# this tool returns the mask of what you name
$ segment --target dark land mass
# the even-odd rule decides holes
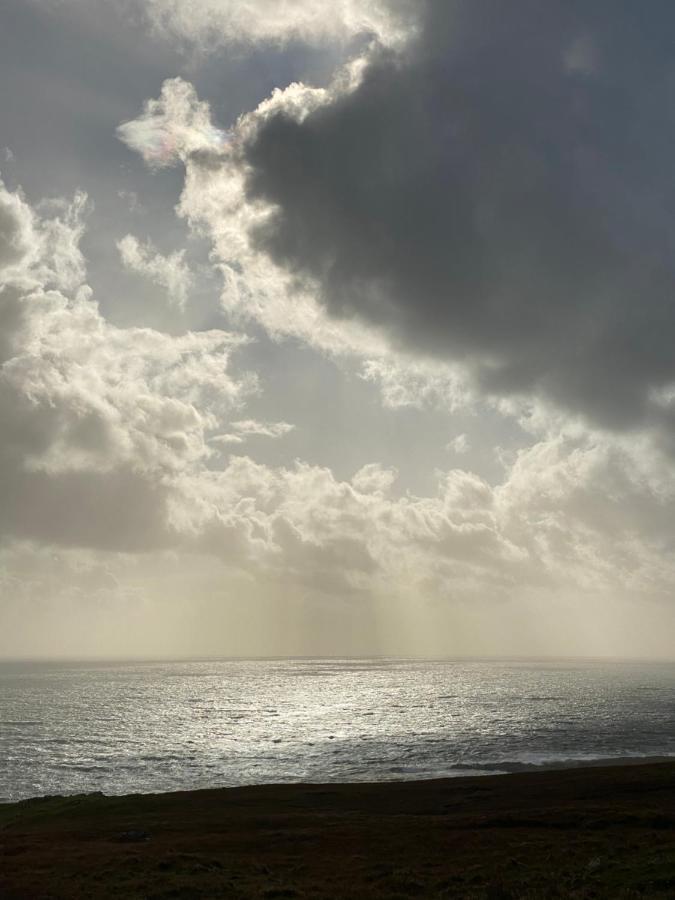
[[[449,897],[454,898],[584,898],[675,897],[675,763],[663,763],[430,781],[339,785],[284,785],[117,797],[98,795],[45,798],[0,806],[0,898],[37,898],[369,898]]]

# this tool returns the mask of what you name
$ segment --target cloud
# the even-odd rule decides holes
[[[244,177],[238,148],[244,136],[257,126],[258,122],[282,107],[300,118],[329,99],[329,91],[293,84],[282,91],[276,91],[251,114],[242,117],[225,142],[216,148],[204,142],[203,135],[214,131],[209,105],[199,100],[193,87],[180,79],[170,79],[163,84],[159,100],[148,102],[141,118],[120,125],[117,136],[132,149],[140,153],[149,165],[155,165],[155,156],[147,152],[145,134],[159,131],[181,136],[172,145],[176,151],[166,157],[166,166],[181,162],[186,169],[185,183],[178,210],[196,233],[207,233],[214,245],[214,255],[223,276],[222,306],[234,323],[256,321],[274,338],[298,337],[327,352],[381,352],[384,346],[382,339],[361,324],[339,323],[326,316],[311,292],[302,292],[289,276],[251,246],[250,233],[262,212],[247,202]],[[351,68],[340,82],[347,86],[359,73]]]
[[[461,468],[438,474],[438,492],[422,497],[392,491],[394,472],[371,463],[345,483],[327,469],[300,462],[294,469],[273,468],[233,456],[223,471],[183,473],[172,519],[195,548],[250,571],[256,579],[320,593],[412,596],[473,603],[492,601],[545,603],[552,595],[666,597],[675,575],[662,550],[672,542],[672,464],[664,454],[671,362],[634,364],[655,312],[665,321],[669,310],[646,293],[642,306],[631,302],[630,259],[615,252],[622,226],[639,239],[629,217],[610,219],[599,245],[591,240],[599,206],[628,204],[625,190],[590,178],[586,156],[555,130],[577,114],[565,105],[568,90],[587,104],[609,85],[598,84],[612,57],[589,22],[579,20],[565,32],[544,23],[522,53],[517,39],[525,14],[522,2],[506,17],[488,17],[486,3],[429,5],[430,25],[419,41],[396,53],[377,50],[338,73],[328,89],[296,84],[275,93],[232,127],[227,142],[213,150],[186,139],[173,161],[185,165],[185,183],[178,210],[196,232],[209,236],[224,282],[222,306],[233,322],[254,320],[276,339],[299,338],[324,353],[356,357],[363,378],[379,386],[386,406],[456,408],[482,393],[497,396],[499,409],[519,419],[533,446],[510,454],[501,483],[494,485]],[[183,82],[165,83],[162,106],[148,107],[140,120],[185,133],[200,116],[199,132],[211,122],[210,111]],[[608,121],[600,115],[596,130],[569,129],[575,140],[601,139]],[[559,144],[532,136],[534,120],[559,137]],[[661,432],[662,445],[637,432],[639,424]],[[234,442],[245,436],[230,428],[213,436]],[[644,253],[635,263],[635,277],[647,271]],[[529,78],[534,62],[544,67],[541,80]],[[134,134],[133,122],[119,131],[123,140]],[[614,377],[612,401],[602,397]],[[501,73],[516,58],[522,68]],[[620,367],[619,346],[628,348]],[[444,21],[450,7],[458,19]]]
[[[462,455],[468,452],[471,445],[468,437],[465,433],[461,433],[454,438],[447,444],[447,448],[457,454]]]
[[[396,472],[374,464],[366,465],[348,482],[338,480],[328,468],[299,462],[293,468],[273,468],[244,457],[233,457],[223,470],[184,481],[181,531],[194,536],[194,547],[250,570],[256,579],[312,591],[315,596],[356,594],[385,596],[397,592],[431,601],[480,603],[521,602],[528,597],[544,608],[551,596],[593,596],[668,599],[674,576],[671,550],[675,542],[672,513],[674,495],[668,468],[647,444],[630,442],[621,447],[600,436],[559,436],[543,439],[520,452],[501,484],[491,485],[473,473],[456,468],[437,473],[437,491],[429,496],[393,493]]]
[[[0,437],[0,484],[3,500],[0,516],[0,538],[132,550],[176,543],[176,534],[168,512],[178,473],[204,464],[212,452],[207,439],[256,388],[255,379],[245,373],[235,379],[227,372],[230,356],[246,339],[218,331],[172,337],[149,329],[119,329],[103,319],[83,278],[85,266],[78,248],[86,199],[78,195],[70,205],[63,202],[46,204],[40,217],[21,196],[0,185],[0,206],[5,212],[0,249],[0,417],[4,425]]]
[[[455,410],[466,405],[472,399],[467,379],[460,367],[435,361],[415,358],[407,354],[387,353],[364,361],[360,377],[365,381],[376,384],[379,388],[384,406],[391,409],[432,407],[442,409]]]
[[[13,194],[4,190],[4,186],[0,181],[0,270],[16,265],[28,256],[35,244],[36,240],[33,229],[33,218],[29,209],[18,194]]]
[[[415,627],[432,607],[445,611],[434,631],[442,651],[506,651],[504,624],[520,636],[533,626],[557,635],[550,612],[559,598],[579,609],[578,631],[611,631],[625,597],[634,602],[636,631],[672,599],[675,523],[669,419],[672,407],[669,293],[647,290],[668,272],[670,123],[661,55],[640,49],[665,34],[662,4],[628,29],[628,5],[561,3],[416,2],[430,23],[423,33],[389,37],[393,12],[382,4],[291,4],[277,20],[278,5],[217,2],[157,3],[150,8],[159,29],[197,48],[304,41],[320,44],[328,61],[361,53],[325,87],[290,83],[237,121],[217,123],[190,83],[172,78],[118,134],[152,169],[183,166],[186,179],[177,212],[211,244],[210,259],[223,280],[221,321],[288,342],[280,353],[266,341],[246,355],[274,377],[300,341],[333,359],[345,383],[305,349],[257,411],[246,403],[264,384],[237,366],[244,337],[229,330],[176,334],[112,324],[126,320],[96,251],[91,283],[105,285],[101,310],[90,288],[80,244],[91,203],[83,196],[31,206],[20,192],[0,189],[0,609],[3,652],[15,652],[18,623],[32,632],[35,608],[53,598],[43,652],[59,627],[74,655],[93,646],[88,630],[98,606],[113,609],[101,628],[117,621],[121,652],[205,652],[243,652],[242,622],[250,620],[250,653],[279,652],[276,622],[294,633],[315,629],[300,652],[376,650],[361,626],[380,604],[373,631],[390,628],[398,601]],[[132,271],[160,284],[179,305],[188,297],[189,273],[180,254],[165,255],[129,234],[120,249]],[[285,395],[303,377],[303,394],[339,399],[354,434],[312,434],[313,411]],[[499,396],[498,408],[521,422],[517,427],[447,415],[481,395]],[[154,205],[136,176],[112,204]],[[378,428],[412,447],[412,460],[388,445],[377,462]],[[463,626],[499,632],[493,647],[461,638]],[[493,438],[506,444],[503,472],[485,462]],[[101,210],[113,196],[115,164],[99,184]],[[164,70],[166,45],[154,43],[148,77]],[[213,61],[195,76],[213,98]],[[203,645],[185,633],[186,615],[207,637]],[[338,648],[332,622],[356,636]],[[605,597],[604,618],[587,613],[594,597]],[[300,447],[305,459],[267,466],[260,460],[287,459]],[[524,637],[516,652],[538,652],[543,645]],[[302,432],[272,446],[291,431],[285,416],[302,423]],[[165,623],[174,619],[176,644],[163,643]],[[110,95],[102,121],[125,107]],[[138,103],[139,80],[131,77],[127,101]],[[370,417],[374,388],[387,408]],[[214,322],[212,308],[194,312],[193,321]],[[297,63],[291,46],[275,68]],[[266,597],[258,623],[251,612],[260,595]],[[134,626],[149,608],[142,640]],[[432,462],[413,471],[417,451]],[[157,189],[177,182],[160,174]],[[335,472],[318,462],[337,458]],[[635,652],[634,632],[622,646]],[[330,427],[330,402],[320,420]]]
[[[314,88],[295,83],[276,91],[253,111],[241,117],[229,133],[229,139],[217,148],[205,148],[200,135],[216,131],[208,104],[199,99],[193,87],[179,78],[164,81],[159,100],[147,102],[141,116],[120,126],[117,136],[154,168],[157,163],[154,152],[148,154],[146,134],[166,133],[184,136],[172,143],[176,153],[165,157],[165,165],[185,165],[185,183],[177,210],[197,235],[208,237],[213,245],[212,259],[223,277],[222,307],[232,324],[246,326],[254,321],[275,340],[297,339],[330,356],[356,357],[362,379],[378,386],[385,404],[389,408],[434,406],[454,409],[467,403],[469,394],[462,367],[437,360],[422,360],[409,354],[394,352],[382,334],[360,321],[331,317],[318,301],[315,290],[308,290],[293,276],[256,248],[251,239],[260,221],[270,213],[266,205],[250,204],[246,194],[246,169],[242,166],[241,147],[259,126],[281,111],[299,121],[334,98],[353,89],[361,77],[364,61],[359,59],[339,71],[330,88]]]
[[[212,478],[208,494],[193,481],[185,496],[209,498],[208,504],[194,503],[191,521],[198,542],[208,540],[211,551],[217,553],[222,534],[229,536],[223,548],[227,552],[233,526],[239,535],[249,534],[248,557],[259,576],[307,586],[308,578],[315,593],[372,592],[403,580],[411,590],[435,571],[447,586],[457,578],[472,582],[520,560],[520,552],[497,528],[492,490],[474,475],[457,471],[446,473],[439,481],[439,496],[426,498],[404,497],[396,499],[388,494],[397,473],[372,464],[355,474],[351,483],[338,481],[329,469],[300,462],[290,469],[267,467],[241,456]]]
[[[231,423],[232,432],[226,434],[216,435],[211,438],[211,443],[222,444],[240,444],[245,442],[249,436],[259,436],[273,438],[280,438],[292,431],[295,426],[286,422],[266,423],[250,419]]]
[[[135,120],[121,124],[118,129],[118,135],[122,141],[142,156],[146,163],[155,168],[167,167],[193,153],[218,154],[226,147],[228,136],[226,132],[214,127],[211,122],[209,104],[198,100],[193,86],[178,77],[164,81],[160,97],[156,100],[147,101],[143,115]]]
[[[0,377],[0,493],[0,539],[4,547],[58,547],[95,553],[101,565],[122,555],[157,554],[171,550],[188,559],[211,558],[255,583],[312,597],[353,598],[399,595],[442,601],[481,603],[488,594],[492,601],[588,590],[608,596],[625,590],[658,598],[669,594],[675,575],[670,561],[675,540],[671,468],[651,443],[631,437],[621,444],[585,430],[535,436],[533,446],[520,452],[500,485],[492,485],[472,472],[455,469],[437,473],[437,490],[426,497],[393,490],[397,472],[373,462],[344,482],[328,468],[299,461],[292,467],[265,466],[247,457],[231,456],[220,469],[212,447],[223,435],[281,437],[291,425],[241,418],[240,409],[258,385],[252,375],[231,373],[231,357],[245,339],[221,330],[172,336],[148,329],[116,327],[102,317],[83,278],[84,264],[77,249],[85,198],[50,206],[51,219],[32,210],[21,196],[1,188],[0,204],[11,211],[2,237],[5,263],[0,272],[0,317],[3,323]],[[531,421],[532,432],[546,423]]]
[[[223,330],[171,336],[150,329],[118,328],[102,317],[86,284],[86,268],[78,246],[87,207],[84,197],[31,210],[22,195],[1,189],[0,204],[4,211],[0,305],[2,369],[0,375],[0,478],[4,502],[0,516],[2,540],[89,549],[105,554],[177,552],[191,558],[210,557],[251,579],[313,596],[387,596],[396,591],[437,600],[475,603],[586,590],[666,597],[675,577],[667,550],[673,545],[671,469],[654,445],[633,435],[610,439],[601,430],[550,428],[532,417],[533,446],[519,452],[497,486],[461,468],[437,473],[437,490],[424,497],[397,490],[394,470],[371,462],[346,481],[327,468],[302,461],[291,467],[268,467],[245,457],[215,455],[222,438],[281,437],[290,427],[287,422],[261,422],[242,413],[246,397],[258,388],[254,377],[232,371],[231,360],[244,339]],[[279,227],[266,199],[258,203],[246,196],[247,155],[277,123],[308,128],[316,115],[330,119],[365,90],[372,67],[391,65],[382,56],[323,92],[297,85],[276,95],[239,123],[227,143],[209,146],[210,112],[184,82],[168,82],[160,100],[140,117],[151,133],[157,123],[177,136],[171,158],[187,167],[180,209],[194,227],[208,232],[225,276],[225,300],[231,312],[250,310],[273,334],[300,336],[325,351],[358,354],[366,363],[363,375],[381,385],[390,406],[462,402],[453,365],[414,357],[416,349],[431,353],[418,328],[406,339],[407,353],[392,354],[376,328],[396,329],[357,307],[347,321],[332,308],[322,280],[319,302],[303,271],[282,258],[280,267],[255,245],[261,230]],[[135,146],[147,149],[131,122],[120,133]],[[421,309],[429,311],[424,294],[416,294]],[[413,234],[409,253],[418,251]]]
[[[351,483],[356,490],[363,493],[370,493],[379,492],[386,493],[391,487],[396,480],[398,474],[395,469],[386,469],[375,463],[364,465],[352,478]]]
[[[0,314],[4,323],[0,380],[0,414],[4,425],[0,443],[0,483],[4,500],[0,516],[0,536],[4,543],[20,542],[95,550],[102,553],[145,553],[170,548],[189,554],[209,554],[260,578],[300,584],[318,593],[368,591],[380,579],[390,579],[390,563],[408,537],[403,525],[392,529],[388,522],[397,507],[384,498],[396,474],[373,464],[363,468],[350,484],[338,482],[329,470],[301,463],[293,470],[264,467],[244,458],[233,458],[223,471],[211,466],[214,447],[230,434],[242,442],[254,436],[280,438],[291,430],[289,422],[266,422],[234,416],[257,385],[250,375],[229,373],[230,357],[246,339],[221,331],[171,336],[149,329],[115,327],[102,317],[83,278],[86,269],[78,248],[86,199],[50,205],[51,218],[38,216],[20,195],[1,189],[0,201],[13,212],[3,240],[13,249],[1,273]]]
[[[284,103],[258,112],[240,137],[248,203],[258,214],[246,223],[252,242],[294,280],[298,294],[314,292],[334,321],[368,323],[411,352],[463,364],[487,394],[539,396],[612,430],[646,427],[672,432],[671,386],[675,380],[675,358],[672,353],[673,215],[666,186],[672,181],[674,128],[670,115],[670,54],[661,37],[673,28],[672,7],[660,2],[643,17],[631,3],[603,4],[514,2],[505,11],[489,0],[432,1],[422,34],[399,52],[373,52],[350,90],[333,90],[301,115]]]
[[[195,0],[188,6],[181,0],[147,0],[146,11],[157,31],[206,48],[217,46],[256,42],[278,44],[297,39],[312,44],[330,42],[346,42],[360,35],[377,37],[382,43],[394,44],[403,41],[414,24],[414,4],[393,0],[346,0],[328,5],[317,0],[291,0],[282,4],[272,0],[256,0],[252,3],[242,3],[238,0]]]
[[[166,256],[162,255],[150,241],[142,243],[132,235],[128,234],[116,244],[124,267],[166,290],[169,301],[180,308],[184,308],[192,281],[191,271],[185,260],[185,250],[176,251]]]

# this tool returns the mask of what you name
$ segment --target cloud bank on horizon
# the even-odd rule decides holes
[[[671,652],[672,592],[674,386],[672,271],[670,64],[667,41],[675,16],[661,1],[639,16],[633,4],[476,0],[336,3],[329,16],[314,2],[238,4],[219,0],[130,2],[159,48],[179,46],[209,96],[204,100],[184,70],[112,124],[109,132],[145,163],[132,187],[102,162],[99,183],[136,202],[125,204],[103,263],[84,259],[105,240],[96,223],[97,197],[32,203],[18,188],[0,184],[0,415],[0,619],[28,650],[50,646],[50,628],[68,653],[87,643],[87,633],[54,625],[65,607],[96,631],[101,652],[301,652]],[[217,121],[218,92],[204,75],[218,69],[224,48],[291,58],[304,46],[332,49],[339,63],[324,83],[278,78],[272,93],[229,119]],[[317,436],[327,426],[319,386],[336,406],[377,390],[378,410],[344,434],[337,417],[327,441],[359,461],[346,475],[317,456]],[[182,245],[162,231],[164,219],[139,210],[174,167],[183,179],[174,225],[188,228]],[[439,433],[433,489],[421,493],[405,481],[425,464],[402,430],[424,420]],[[163,295],[153,327],[143,324],[145,290]],[[387,460],[370,456],[374,433],[392,428]],[[81,0],[65,0],[47,13],[70,25]],[[121,276],[138,292],[137,312],[115,294]],[[203,295],[203,270],[220,281],[219,296]],[[131,614],[141,624],[127,646],[121,626]],[[25,610],[38,608],[43,625],[37,635]],[[499,443],[511,427],[519,433],[510,450]],[[185,635],[184,618],[194,622],[195,641]]]

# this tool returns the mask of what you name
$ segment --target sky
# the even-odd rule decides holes
[[[325,655],[479,655],[675,657],[675,114],[674,9],[663,0],[641,7],[630,0],[348,0],[329,4],[310,0],[7,0],[0,10],[0,437],[0,657],[76,658]]]

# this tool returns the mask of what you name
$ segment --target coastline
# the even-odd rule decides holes
[[[197,793],[207,790],[230,790],[243,788],[276,787],[299,785],[325,785],[393,784],[401,782],[449,781],[471,777],[488,777],[518,774],[599,768],[638,766],[665,763],[675,763],[675,755],[664,753],[617,756],[559,757],[547,757],[536,756],[529,760],[505,760],[489,762],[456,763],[441,771],[422,771],[416,767],[394,766],[389,771],[389,777],[356,777],[348,780],[332,779],[285,779],[281,781],[268,781],[221,784],[206,786],[202,784],[187,784],[169,789],[102,791],[93,786],[91,790],[71,791],[55,794],[47,793],[28,796],[8,797],[0,796],[0,810],[9,805],[58,798],[64,800],[69,798],[95,795],[109,797],[153,796],[168,793]]]
[[[0,894],[3,898],[166,897],[465,897],[469,898],[564,897],[671,897],[675,889],[675,761],[628,761],[619,765],[578,767],[509,774],[368,783],[281,784],[127,796],[84,795],[27,800],[0,806]]]

